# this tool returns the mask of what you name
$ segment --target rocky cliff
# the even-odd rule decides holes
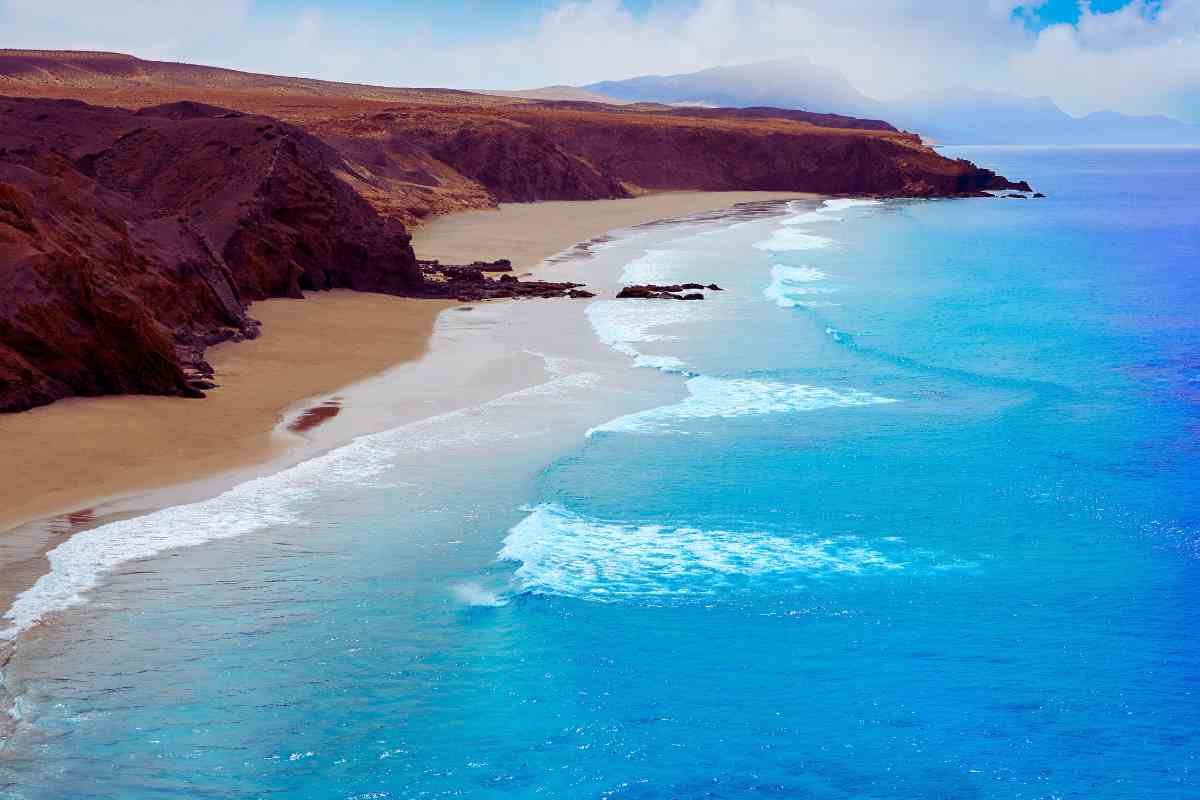
[[[68,101],[41,101],[0,98],[0,411],[18,410],[67,396],[118,393],[196,394],[202,385],[204,347],[223,340],[256,336],[257,324],[244,313],[248,301],[273,296],[300,296],[301,290],[335,287],[402,293],[418,292],[423,282],[403,226],[382,217],[334,173],[345,166],[336,152],[308,133],[273,120],[185,102],[133,112]]]

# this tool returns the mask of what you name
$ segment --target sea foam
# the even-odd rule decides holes
[[[514,574],[523,591],[610,602],[644,598],[707,598],[745,587],[752,587],[773,576],[818,577],[903,569],[903,564],[889,559],[883,553],[852,536],[829,537],[715,530],[592,519],[550,503],[531,509],[529,515],[509,531],[497,558],[520,563]]]
[[[781,227],[773,232],[769,239],[756,243],[754,247],[760,250],[770,252],[782,252],[825,249],[837,243],[831,238],[803,232],[787,227]]]
[[[635,366],[655,368],[668,372],[687,373],[687,365],[680,359],[672,356],[645,354],[639,349],[639,345],[676,340],[678,336],[662,333],[658,329],[684,323],[712,319],[717,313],[713,305],[695,302],[673,302],[643,299],[596,301],[587,307],[586,314],[598,338],[605,344],[617,351],[634,358]]]
[[[813,286],[813,283],[827,279],[828,275],[819,269],[808,267],[791,267],[777,264],[772,267],[772,282],[764,291],[764,296],[781,307],[788,308],[800,305],[813,305],[812,296],[828,294],[835,290],[827,287]]]
[[[668,284],[678,282],[679,272],[686,271],[691,261],[686,251],[672,248],[656,248],[648,250],[625,264],[619,281],[624,284]]]
[[[821,249],[833,245],[835,241],[826,237],[802,233],[793,229],[799,226],[823,223],[844,222],[845,216],[839,216],[839,212],[858,207],[867,207],[880,205],[881,201],[862,198],[837,198],[824,201],[820,207],[814,210],[806,210],[784,218],[779,223],[781,227],[774,232],[771,238],[755,245],[758,249],[774,252]],[[803,207],[798,202],[795,207]]]
[[[892,399],[856,390],[839,390],[823,387],[789,384],[740,378],[722,378],[702,375],[690,378],[686,384],[690,396],[677,404],[661,406],[621,417],[591,429],[588,433],[589,437],[599,433],[679,432],[680,423],[696,419],[729,418],[808,411],[829,408],[863,406],[897,402]]]

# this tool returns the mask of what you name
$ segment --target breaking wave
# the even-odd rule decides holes
[[[879,200],[856,198],[837,198],[824,201],[820,207],[814,210],[806,210],[783,219],[770,238],[754,245],[758,249],[770,252],[780,252],[823,249],[836,244],[833,239],[796,230],[796,227],[819,223],[843,222],[845,218],[838,213],[852,208],[875,206],[882,204]]]
[[[781,307],[787,308],[803,305],[813,305],[812,296],[833,293],[834,289],[811,284],[827,279],[828,275],[821,270],[809,267],[791,267],[775,264],[772,268],[772,282],[764,291],[764,296]]]
[[[663,432],[678,432],[678,424],[689,420],[718,418],[730,418],[816,410],[826,408],[862,406],[897,402],[891,399],[856,390],[837,390],[829,388],[734,378],[721,378],[701,375],[690,378],[686,384],[690,396],[677,404],[661,406],[621,417],[589,430],[588,437],[598,433]]]
[[[533,508],[527,517],[511,529],[497,558],[521,564],[513,575],[524,591],[607,602],[644,598],[685,599],[727,594],[740,588],[751,588],[772,577],[810,578],[900,570],[906,566],[853,536],[829,537],[715,530],[597,520],[580,515],[550,503]]]
[[[715,311],[710,304],[691,302],[669,302],[658,300],[629,299],[625,300],[608,300],[591,303],[585,311],[597,336],[602,342],[617,351],[634,358],[635,366],[655,368],[663,371],[687,374],[687,364],[674,356],[644,354],[638,346],[643,344],[678,340],[678,336],[662,333],[656,329],[713,318]]]
[[[757,243],[753,246],[757,249],[769,252],[781,252],[825,249],[836,244],[835,240],[827,237],[803,232],[787,227],[781,227],[772,233],[769,239]]]

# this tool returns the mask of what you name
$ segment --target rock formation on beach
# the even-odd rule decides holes
[[[671,285],[642,284],[629,285],[622,288],[616,295],[618,299],[666,299],[689,300],[702,300],[706,297],[699,290],[722,291],[721,287],[714,284],[703,285],[696,283],[687,283]]]
[[[885,124],[841,118],[772,110],[681,109],[530,100],[439,90],[366,87],[142,60],[116,54],[0,50],[0,412],[21,410],[69,396],[126,393],[197,395],[209,384],[203,349],[219,341],[255,337],[259,326],[245,311],[253,300],[337,287],[402,295],[474,298],[589,294],[577,287],[492,279],[483,274],[512,268],[499,263],[432,269],[415,261],[406,227],[436,215],[508,201],[617,198],[666,189],[802,191],[890,196],[956,196],[1003,189],[1030,190],[965,161],[948,159]]]

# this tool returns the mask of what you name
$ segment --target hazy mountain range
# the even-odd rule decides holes
[[[914,131],[935,142],[959,144],[1200,144],[1200,127],[1162,116],[1131,116],[1105,110],[1078,118],[1064,112],[1050,98],[1030,98],[1008,93],[976,90],[965,87],[916,94],[901,101],[880,101],[861,94],[839,71],[800,58],[726,67],[716,67],[688,74],[638,77],[626,80],[601,82],[582,87],[586,91],[620,100],[738,107],[767,106],[842,114],[886,120],[899,128]]]

